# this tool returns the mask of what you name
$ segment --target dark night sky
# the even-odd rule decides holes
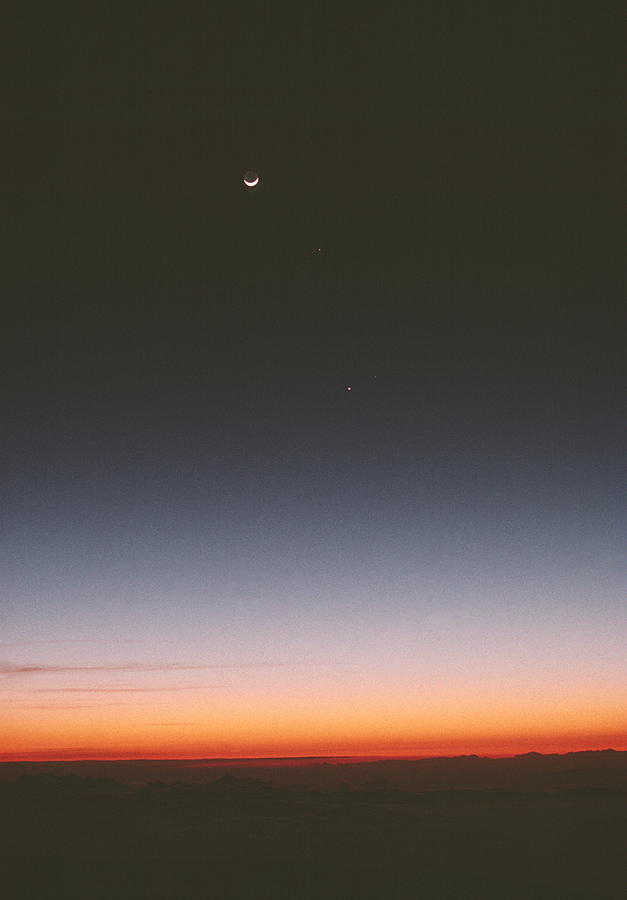
[[[284,623],[292,612],[324,608],[329,624],[346,618],[351,579],[379,611],[363,613],[363,628],[381,628],[383,656],[401,652],[392,622],[448,616],[461,648],[470,607],[488,624],[508,589],[513,598],[502,620],[524,645],[539,609],[554,622],[557,642],[562,614],[596,636],[593,650],[573,638],[572,661],[605,656],[600,634],[625,627],[619,604],[621,294],[617,9],[558,4],[424,4],[409,16],[382,10],[361,20],[294,8],[248,20],[240,11],[126,10],[122,18],[87,8],[63,18],[55,6],[22,16],[9,36],[8,104],[4,114],[4,239],[2,353],[4,586],[10,642],[60,639],[71,632],[89,641],[101,626],[115,640],[146,625],[137,599],[152,563],[170,566],[150,613],[153,624],[167,606],[191,623],[189,590],[206,611],[230,596],[232,629],[219,652],[247,657],[257,621],[283,622],[284,646],[268,641],[261,656],[339,656],[324,627],[302,614],[303,640]],[[260,591],[254,606],[227,586],[242,580]],[[246,169],[258,170],[262,183],[252,192],[241,185]],[[357,636],[354,653],[377,653]],[[198,584],[217,578],[203,602]],[[189,658],[217,651],[199,644]],[[176,570],[187,586],[167,582]],[[317,584],[317,601],[302,593]]]

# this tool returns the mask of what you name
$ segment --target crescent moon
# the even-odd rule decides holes
[[[259,177],[257,176],[253,181],[249,181],[245,179],[244,180],[244,184],[249,187],[253,187],[257,185],[259,182]]]

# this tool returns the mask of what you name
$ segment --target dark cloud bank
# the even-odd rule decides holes
[[[6,763],[0,766],[0,803],[10,814],[2,818],[0,842],[3,869],[17,886],[13,897],[232,898],[362,898],[617,898],[625,877],[622,855],[627,789],[627,752],[605,751],[547,756],[532,753],[506,760],[465,757],[429,760],[338,763],[239,767],[226,761],[149,761],[62,763]]]

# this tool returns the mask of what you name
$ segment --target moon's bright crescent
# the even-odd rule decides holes
[[[245,179],[244,180],[244,184],[249,187],[253,187],[257,185],[259,181],[259,177],[257,176],[253,181],[249,181]]]

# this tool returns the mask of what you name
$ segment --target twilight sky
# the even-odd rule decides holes
[[[8,263],[2,275],[2,500],[0,508],[0,758],[481,753],[626,747],[624,474],[621,429],[621,273],[618,235],[616,78],[611,17],[581,20],[539,7],[519,12],[440,4],[408,20],[318,21],[297,9],[246,32],[235,16],[113,21],[21,21],[16,29],[14,90],[9,108]],[[257,189],[241,185],[247,169],[260,172]]]

